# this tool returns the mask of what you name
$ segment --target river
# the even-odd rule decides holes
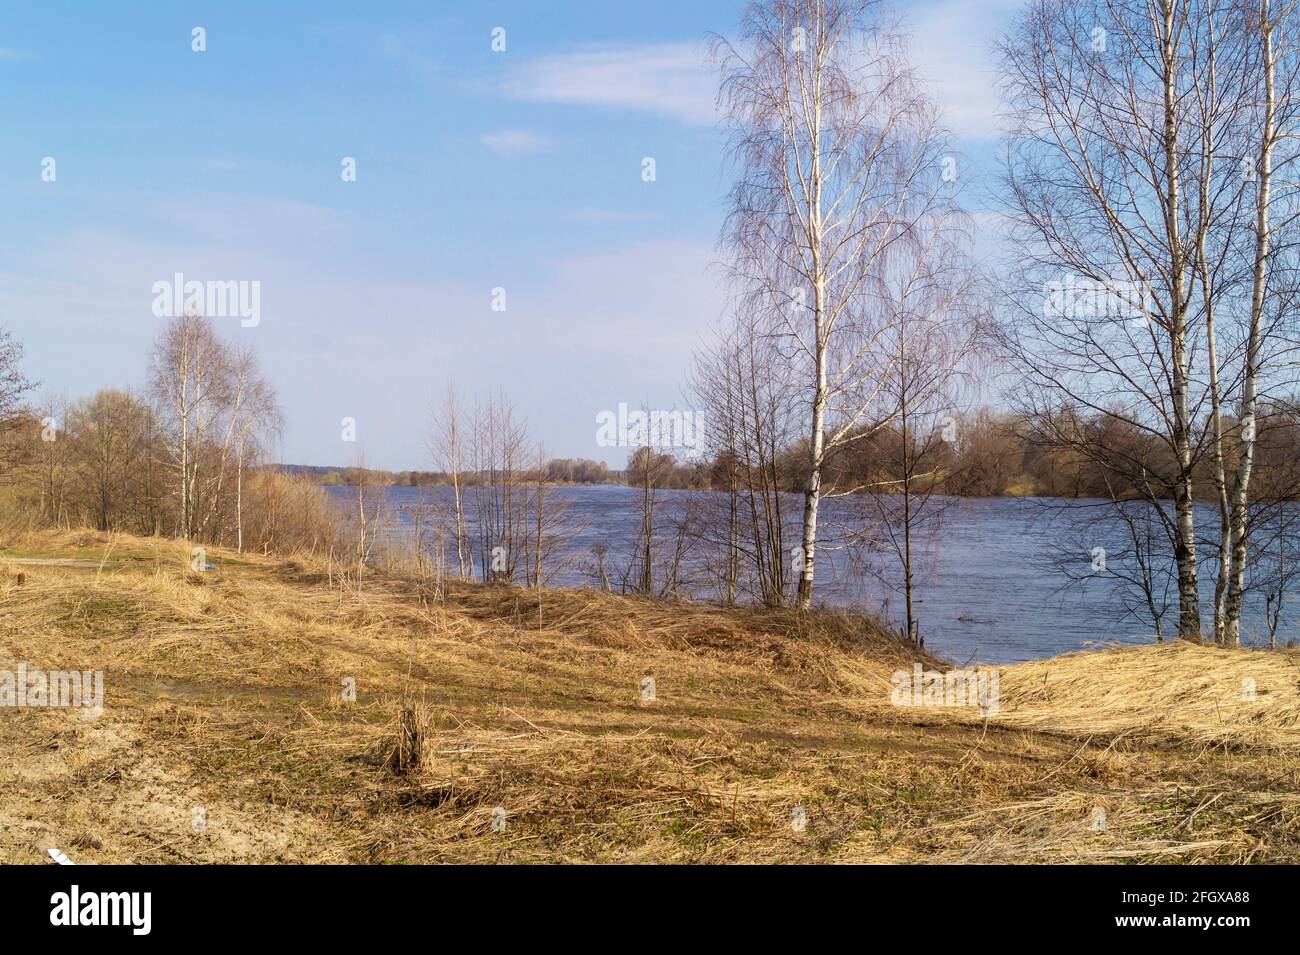
[[[1156,638],[1149,620],[1124,612],[1125,605],[1134,602],[1135,592],[1110,573],[1096,570],[1098,547],[1111,553],[1111,570],[1126,573],[1126,545],[1117,526],[1078,528],[1079,502],[1029,498],[970,498],[941,501],[917,537],[915,613],[928,650],[955,662],[1011,663],[1112,643],[1150,643]],[[566,541],[552,560],[554,586],[596,586],[594,551],[603,545],[607,571],[616,582],[636,542],[641,516],[639,491],[620,485],[548,488],[548,500],[563,507]],[[830,497],[822,505],[828,543],[817,555],[815,601],[830,607],[868,610],[899,624],[903,608],[895,559],[883,548],[849,548],[836,543],[839,529],[861,526],[862,502]],[[449,488],[381,488],[386,511],[403,529],[411,526],[413,508],[422,500],[448,503]],[[1263,596],[1250,593],[1243,625],[1244,643],[1267,644]],[[666,528],[690,496],[712,492],[659,491],[659,524]],[[1209,629],[1213,562],[1201,563],[1204,626]],[[1166,640],[1177,625],[1176,596],[1167,586],[1161,597],[1171,605],[1165,620]],[[1297,635],[1287,618],[1295,599],[1288,595],[1278,636],[1281,643]],[[792,495],[787,510],[792,529],[799,516],[799,499]],[[352,492],[345,488],[327,489],[342,500]],[[1213,517],[1207,510],[1202,519],[1207,530]]]

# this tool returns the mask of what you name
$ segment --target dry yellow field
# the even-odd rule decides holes
[[[456,584],[439,597],[402,578],[367,576],[360,593],[312,563],[209,550],[210,572],[191,572],[188,551],[174,542],[84,533],[40,534],[8,541],[0,556],[0,669],[103,670],[104,710],[0,707],[0,862],[40,862],[56,847],[79,863],[388,862],[1300,862],[1300,656],[1293,652],[1229,651],[1180,645],[1098,650],[1001,669],[999,711],[987,720],[971,707],[892,706],[890,675],[913,665],[910,649],[863,621],[826,613],[732,611],[570,591],[537,592]],[[654,701],[642,699],[645,677],[654,679]]]

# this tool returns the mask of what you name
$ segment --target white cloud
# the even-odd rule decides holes
[[[485,147],[500,155],[521,155],[537,153],[549,149],[552,144],[549,138],[531,132],[520,130],[502,130],[482,135],[479,139]]]
[[[710,125],[718,118],[715,102],[717,78],[707,65],[702,46],[691,43],[662,43],[656,44],[591,46],[565,53],[534,58],[515,68],[503,85],[503,93],[517,100],[626,110],[663,115],[691,125]],[[944,111],[945,120],[954,133],[966,139],[989,140],[997,134],[1000,103],[990,46],[1018,0],[993,0],[976,7],[963,0],[942,0],[926,5],[922,19],[912,21],[912,61]]]
[[[653,113],[696,125],[709,125],[715,121],[715,79],[706,66],[702,49],[691,43],[668,43],[630,46],[603,46],[534,59],[517,68],[504,85],[505,94],[519,100],[603,107]]]

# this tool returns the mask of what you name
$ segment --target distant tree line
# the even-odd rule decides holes
[[[826,456],[824,480],[828,493],[901,494],[901,468],[911,467],[915,484],[928,492],[959,497],[1135,498],[1147,493],[1141,482],[1125,481],[1115,461],[1121,454],[1159,469],[1161,442],[1120,415],[1086,414],[1066,408],[1035,416],[986,408],[943,417],[920,442],[913,436],[914,460],[905,451],[904,428],[891,420],[861,426],[847,444]],[[590,459],[550,458],[543,468],[522,467],[518,479],[560,485],[621,484],[640,488],[648,472],[655,489],[727,490],[735,461],[727,451],[681,458],[667,451],[643,448],[631,452],[623,471]],[[1300,401],[1271,401],[1261,412],[1255,462],[1270,495],[1300,500]],[[258,467],[308,479],[325,486],[444,487],[453,485],[451,472],[275,464]],[[807,479],[807,444],[801,438],[774,450],[771,477],[772,488],[783,493],[801,493]],[[1195,485],[1208,493],[1215,484],[1210,460],[1201,458],[1193,472]],[[1225,448],[1227,464],[1233,467],[1240,453],[1236,424],[1229,418]],[[458,476],[463,487],[483,486],[492,475],[468,470]],[[1172,499],[1173,490],[1165,487],[1156,497]]]
[[[903,466],[911,466],[915,484],[933,493],[962,497],[1030,496],[1075,499],[1144,498],[1149,491],[1144,482],[1125,479],[1116,459],[1146,460],[1157,471],[1162,451],[1159,440],[1118,415],[1086,414],[1066,408],[1035,417],[981,407],[969,413],[944,416],[916,447],[915,461],[908,461],[903,428],[897,422],[885,421],[860,428],[859,439],[826,456],[824,482],[828,493],[900,494]],[[1262,476],[1262,497],[1300,500],[1300,400],[1272,401],[1260,412],[1255,466]],[[684,462],[668,452],[636,450],[619,476],[629,487],[642,485],[648,461],[656,488],[727,490],[735,463],[726,451]],[[807,447],[802,439],[773,450],[770,472],[771,487],[783,493],[800,493],[807,482]],[[1212,462],[1201,458],[1193,470],[1194,484],[1207,493],[1215,487]],[[1225,447],[1227,465],[1234,465],[1240,453],[1237,424],[1229,419]],[[1158,490],[1158,498],[1173,499],[1172,487]]]
[[[611,470],[604,462],[587,459],[554,458],[547,461],[542,469],[525,469],[527,480],[534,481],[540,476],[547,483],[559,485],[585,485],[618,483],[623,477],[621,472]],[[367,468],[364,477],[365,482],[375,486],[397,486],[426,487],[451,486],[453,479],[451,473],[440,471],[409,470],[397,471]],[[355,486],[364,478],[357,467],[342,467],[291,465],[275,465],[277,469],[285,473],[306,476],[325,486]],[[481,485],[488,479],[487,475],[467,472],[461,478],[467,486]]]

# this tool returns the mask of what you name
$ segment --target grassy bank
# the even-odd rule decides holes
[[[866,622],[838,616],[688,608],[578,591],[531,592],[455,584],[439,600],[401,579],[370,577],[358,595],[309,563],[208,550],[214,571],[192,573],[187,548],[162,540],[60,532],[12,539],[0,554],[0,666],[105,671],[104,713],[32,708],[0,710],[0,862],[39,862],[55,846],[79,862],[189,862],[692,861],[707,862],[1298,861],[1300,852],[1300,654],[1175,646],[1101,650],[1001,669],[999,712],[987,721],[972,709],[891,706],[890,674],[913,665],[910,649]],[[655,678],[655,701],[641,701],[645,676]],[[505,810],[505,830],[493,831],[493,809]],[[802,832],[790,823],[797,806],[807,813]],[[348,679],[356,682],[356,702],[341,699]],[[1242,698],[1246,678],[1254,681],[1255,699]]]

